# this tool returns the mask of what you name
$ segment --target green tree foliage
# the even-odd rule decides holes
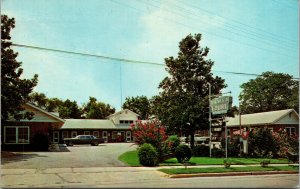
[[[47,101],[46,110],[49,112],[58,112],[60,106],[63,106],[63,101],[57,98],[49,98]]]
[[[89,119],[104,119],[111,114],[115,113],[115,108],[113,108],[108,104],[106,104],[102,102],[97,102],[97,99],[93,97],[90,97],[89,101],[84,107],[84,109],[85,117]]]
[[[47,98],[45,94],[43,93],[34,92],[29,95],[30,103],[31,103],[49,112],[57,112],[59,113],[59,117],[66,119],[70,119],[70,118],[74,119],[78,119],[82,118],[82,113],[83,115],[82,109],[78,106],[76,101],[72,101],[68,99],[64,101],[57,98]]]
[[[45,94],[44,93],[32,92],[34,93],[30,93],[29,96],[29,102],[39,107],[44,109],[46,108],[48,99],[47,98]]]
[[[10,34],[11,30],[15,27],[15,18],[10,18],[6,15],[1,15],[1,89],[2,87],[1,96],[1,121],[7,120],[11,116],[16,119],[27,118],[31,118],[32,114],[23,114],[19,113],[23,110],[22,105],[27,102],[29,93],[31,93],[33,89],[37,84],[38,80],[38,75],[34,75],[33,79],[21,79],[20,77],[24,71],[21,67],[22,63],[17,61],[16,58],[18,54],[14,52],[11,48],[11,38]]]
[[[76,101],[71,101],[68,99],[61,104],[58,109],[59,115],[62,118],[67,118],[65,119],[71,118],[76,119],[80,119],[82,115],[82,110],[78,106]]]
[[[225,88],[224,79],[217,76],[215,78],[211,72],[214,62],[207,58],[209,51],[208,47],[203,48],[200,46],[201,34],[196,34],[193,36],[190,34],[183,39],[179,44],[179,52],[177,58],[171,57],[165,59],[166,69],[169,74],[160,84],[159,88],[163,91],[153,98],[153,113],[161,120],[163,124],[167,126],[167,132],[176,134],[181,130],[191,135],[191,146],[193,149],[194,143],[194,134],[197,129],[208,129],[208,109],[209,82],[211,85],[212,94],[219,94],[221,89]]]
[[[260,76],[255,79],[252,79],[248,82],[241,85],[242,91],[239,97],[241,104],[241,109],[242,113],[253,113],[269,111],[279,110],[292,108],[299,112],[299,85],[298,81],[295,81],[291,75],[281,73],[265,72]]]
[[[122,107],[124,108],[122,109],[128,109],[140,115],[140,118],[144,120],[148,119],[150,114],[150,103],[147,97],[145,96],[139,96],[135,97],[128,97],[126,98],[124,103]]]

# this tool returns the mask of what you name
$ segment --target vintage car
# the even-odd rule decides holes
[[[98,138],[92,135],[79,135],[73,138],[67,138],[63,139],[64,143],[68,146],[73,146],[75,144],[91,144],[92,146],[96,146],[100,144],[100,143],[104,143],[104,139]]]

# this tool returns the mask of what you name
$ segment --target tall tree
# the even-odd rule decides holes
[[[183,39],[179,44],[179,52],[177,58],[171,57],[165,59],[165,61],[169,75],[160,83],[159,88],[162,89],[158,96],[154,97],[154,112],[162,122],[163,124],[167,126],[169,132],[187,131],[191,136],[191,147],[194,148],[194,134],[197,129],[208,129],[208,117],[209,103],[208,99],[209,91],[209,82],[211,85],[212,94],[219,94],[220,90],[226,86],[223,79],[217,76],[213,77],[211,70],[214,62],[207,58],[209,51],[208,47],[203,48],[200,46],[201,34],[196,34],[193,36],[190,34]]]
[[[115,113],[115,108],[113,108],[108,104],[106,104],[102,102],[97,102],[97,99],[94,97],[90,97],[89,101],[85,106],[84,104],[84,109],[85,117],[89,119],[104,119],[109,115]]]
[[[21,67],[22,63],[17,61],[16,58],[18,54],[11,49],[12,42],[11,41],[10,31],[15,27],[15,18],[10,18],[6,15],[1,15],[1,89],[2,87],[1,96],[1,120],[4,121],[10,117],[14,117],[15,119],[28,118],[32,117],[32,114],[25,114],[19,113],[23,110],[22,105],[27,102],[29,93],[31,93],[33,89],[37,84],[38,80],[38,75],[34,75],[33,79],[21,79],[20,77],[24,71]]]
[[[34,93],[30,93],[29,96],[29,102],[30,102],[37,106],[42,108],[46,108],[47,102],[48,100],[45,94],[44,93],[32,92]]]
[[[128,97],[126,98],[124,103],[122,107],[124,108],[122,109],[128,109],[140,115],[140,118],[144,120],[148,119],[150,114],[150,103],[147,97],[145,96],[139,96],[135,97]]]
[[[294,80],[292,76],[288,74],[269,72],[264,72],[260,77],[259,75],[256,79],[252,79],[248,82],[241,84],[242,91],[239,96],[241,103],[241,109],[242,113],[252,113],[270,111],[292,108],[299,112],[299,85],[298,81]]]
[[[62,105],[60,105],[58,109],[59,115],[61,118],[65,118],[80,119],[82,116],[82,111],[78,106],[76,101],[71,101],[68,99],[64,101]]]

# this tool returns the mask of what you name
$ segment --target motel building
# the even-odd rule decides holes
[[[131,133],[130,124],[134,123],[139,119],[139,115],[127,109],[125,109],[108,116],[106,119],[62,119],[55,113],[48,112],[30,103],[23,104],[24,112],[33,112],[34,114],[33,119],[29,120],[28,119],[16,120],[12,118],[2,123],[1,130],[1,146],[2,150],[25,150],[34,148],[34,137],[38,134],[45,134],[49,136],[50,140],[54,143],[63,143],[63,138],[70,138],[79,135],[93,135],[97,137],[105,139],[105,142],[133,142],[132,131]]]

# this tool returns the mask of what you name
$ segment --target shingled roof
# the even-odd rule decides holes
[[[119,126],[114,124],[111,120],[91,119],[65,119],[65,122],[61,129],[127,129],[131,126],[128,125],[124,126],[125,125],[121,125]]]
[[[299,116],[295,110],[291,109],[285,109],[287,110],[282,110],[265,112],[241,115],[241,125],[260,125],[279,124],[299,124]],[[233,118],[227,118],[228,122],[225,124],[229,127],[232,127],[239,126],[239,116],[237,115]]]

